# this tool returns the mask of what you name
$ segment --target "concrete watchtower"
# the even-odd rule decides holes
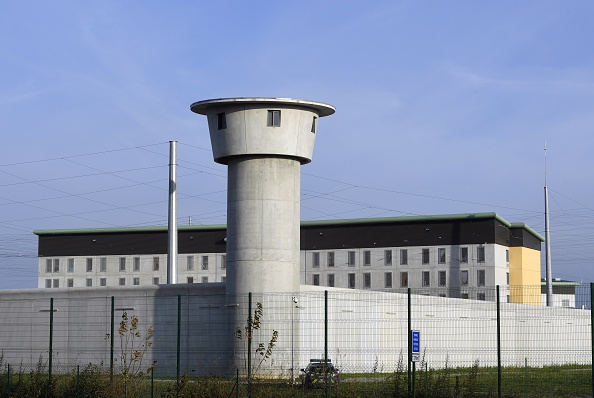
[[[273,292],[297,292],[299,288],[300,216],[300,165],[311,161],[319,117],[332,115],[336,111],[333,106],[318,102],[279,98],[228,98],[200,101],[191,105],[192,112],[207,115],[214,158],[216,162],[228,165],[227,244],[227,294],[237,294]]]

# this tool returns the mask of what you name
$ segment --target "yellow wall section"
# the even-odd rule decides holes
[[[510,303],[524,304],[541,305],[540,251],[523,247],[510,247],[509,250],[510,257],[509,261],[510,285]]]

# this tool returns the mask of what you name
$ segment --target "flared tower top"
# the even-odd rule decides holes
[[[303,164],[311,162],[319,118],[335,113],[335,108],[328,104],[313,101],[284,98],[243,97],[245,98],[229,98],[213,99],[195,102],[189,107],[193,112],[207,116],[214,159],[218,163],[229,164],[229,159],[236,157],[278,157],[293,158]]]

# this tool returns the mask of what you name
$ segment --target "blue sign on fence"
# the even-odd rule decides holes
[[[412,361],[417,363],[420,359],[420,331],[418,330],[413,330],[411,331],[412,343],[411,347]]]

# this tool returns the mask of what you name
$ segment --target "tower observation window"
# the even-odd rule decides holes
[[[267,115],[267,126],[272,127],[280,127],[281,119],[281,111],[279,110],[268,110]]]

